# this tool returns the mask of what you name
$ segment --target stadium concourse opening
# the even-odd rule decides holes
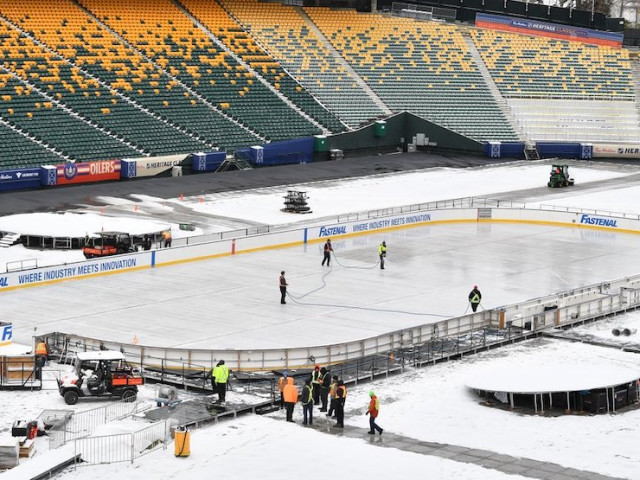
[[[506,408],[523,413],[545,413],[549,414],[583,412],[594,414],[616,412],[637,404],[640,378],[640,371],[613,365],[580,365],[560,365],[552,367],[532,366],[512,366],[500,369],[492,369],[476,373],[473,378],[467,381],[467,386],[483,398],[486,405]]]

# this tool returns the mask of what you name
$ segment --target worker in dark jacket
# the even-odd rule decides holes
[[[323,366],[320,370],[320,385],[319,383],[320,397],[321,405],[320,412],[327,412],[328,397],[331,380],[330,372]]]
[[[301,395],[301,400],[303,408],[303,425],[312,425],[313,421],[313,388],[309,379],[307,379],[303,387]]]
[[[473,289],[469,294],[468,298],[471,305],[472,311],[475,313],[479,304],[480,304],[482,297],[481,293],[478,289],[478,285],[474,285]]]
[[[336,392],[336,424],[333,426],[340,428],[344,428],[344,407],[346,399],[347,393],[346,387],[343,381],[339,380]]]
[[[285,297],[286,297],[287,289],[288,284],[285,278],[285,271],[281,271],[281,275],[279,278],[279,286],[281,294],[281,304],[286,304]]]
[[[322,264],[321,264],[323,267],[326,261],[328,267],[329,265],[330,267],[331,253],[333,251],[330,238],[329,240],[328,238],[323,249],[323,255],[324,253]]]
[[[329,390],[330,403],[329,410],[327,414],[328,417],[335,417],[336,404],[337,400],[338,377],[334,375],[331,382]]]
[[[316,364],[313,371],[312,370],[310,381],[311,379],[311,383],[313,390],[313,396],[314,404],[317,405],[320,403],[320,388],[322,381],[319,365]]]
[[[377,430],[381,436],[383,432],[383,429],[377,425],[375,420],[378,416],[379,412],[379,401],[373,390],[369,392],[370,401],[368,409],[365,415],[369,415],[369,420],[370,428],[368,433],[374,435]]]

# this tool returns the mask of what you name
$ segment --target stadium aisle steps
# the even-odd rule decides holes
[[[221,107],[230,116],[258,132],[269,140],[280,140],[311,135],[321,131],[281,100],[262,84],[254,79],[253,75],[221,49],[200,29],[195,25],[169,0],[140,0],[134,3],[123,0],[116,0],[106,3],[99,0],[83,0],[83,4],[99,18],[168,72],[212,103]]]
[[[345,69],[322,44],[321,40],[309,29],[301,15],[292,7],[276,3],[259,2],[255,0],[220,0],[221,4],[245,29],[254,38],[310,92],[324,105],[350,127],[356,127],[384,115],[383,111],[374,103]]]
[[[284,70],[280,64],[257,44],[251,36],[247,34],[237,22],[233,20],[220,4],[213,0],[181,0],[181,5],[201,22],[214,35],[253,69],[260,74],[280,92],[305,112],[333,133],[343,131],[345,127],[335,115],[330,112],[313,97],[293,78]]]

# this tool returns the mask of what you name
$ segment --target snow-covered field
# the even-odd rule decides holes
[[[640,430],[640,410],[596,416],[573,415],[554,417],[526,415],[485,407],[464,382],[475,370],[506,365],[538,365],[562,367],[565,363],[616,365],[640,371],[640,356],[619,350],[557,340],[534,340],[414,371],[383,381],[350,389],[346,412],[346,426],[363,428],[362,438],[339,437],[285,422],[281,411],[266,417],[245,417],[192,431],[190,458],[174,458],[173,447],[157,450],[131,463],[81,468],[61,475],[66,479],[142,479],[204,478],[277,480],[284,475],[319,476],[339,476],[348,480],[407,476],[434,479],[484,479],[524,478],[473,465],[389,448],[380,448],[386,437],[370,438],[364,430],[368,425],[365,413],[370,388],[377,392],[381,405],[379,424],[388,432],[421,440],[481,449],[629,479],[640,479],[640,451],[636,445]],[[457,170],[439,169],[294,186],[308,192],[313,213],[304,220],[364,210],[470,196],[483,196],[544,186],[550,166],[517,164],[479,169]],[[171,209],[173,204],[218,216],[272,224],[291,223],[292,217],[279,211],[284,193],[292,186],[248,192],[233,192],[168,201],[139,196],[135,198],[141,217],[156,222],[150,212]],[[537,203],[619,211],[640,214],[640,185],[574,197],[572,190],[549,192],[548,198],[536,197]],[[43,392],[0,392],[0,428],[6,433],[15,419],[30,419],[46,408],[67,408],[51,380]],[[640,315],[633,314],[581,327],[589,335],[610,337],[612,324],[639,328]],[[572,175],[582,184],[634,173],[585,167],[572,169]],[[33,251],[13,247],[0,250],[0,266]],[[140,398],[153,403],[154,387],[143,387]],[[105,402],[78,403],[74,410],[85,410]],[[215,230],[214,223],[197,233],[208,233]],[[76,261],[52,256],[49,261]],[[299,422],[302,416],[298,405],[295,418]],[[48,221],[38,220],[44,229]],[[38,454],[29,462],[38,462]],[[119,200],[102,199],[117,204]],[[133,210],[126,218],[137,215]]]
[[[387,448],[379,448],[385,437],[370,438],[365,432],[369,421],[365,414],[369,390],[376,390],[382,408],[378,422],[386,431],[420,440],[486,450],[629,479],[640,479],[640,451],[637,447],[637,440],[640,409],[617,414],[592,416],[572,415],[553,417],[524,415],[483,406],[479,397],[465,386],[466,380],[477,371],[509,365],[562,367],[567,362],[585,362],[619,366],[640,371],[640,356],[617,350],[555,340],[535,340],[416,370],[409,369],[405,374],[350,389],[346,409],[346,428],[357,427],[362,430],[362,438],[345,438],[306,428],[301,425],[301,406],[297,405],[294,417],[296,425],[286,423],[282,411],[263,417],[251,416],[191,431],[191,457],[175,459],[172,445],[166,450],[160,449],[129,464],[125,463],[96,467],[79,467],[77,471],[65,474],[63,478],[105,480],[115,477],[122,479],[170,479],[184,475],[195,480],[209,478],[216,470],[215,479],[257,478],[276,480],[282,477],[281,463],[285,463],[289,471],[301,472],[308,468],[309,456],[318,452],[340,471],[344,478],[363,479],[383,475],[423,475],[436,479],[503,479],[505,474],[473,465]],[[8,425],[16,418],[23,418],[44,408],[67,408],[57,391],[3,393],[1,424]],[[153,387],[146,387],[141,396],[152,402]],[[316,411],[316,424],[330,421]],[[118,431],[126,428],[118,424]]]

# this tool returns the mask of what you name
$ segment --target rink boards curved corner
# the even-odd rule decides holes
[[[171,348],[112,341],[108,338],[94,338],[61,332],[38,332],[38,338],[46,337],[52,345],[78,351],[102,348],[123,350],[132,362],[145,366],[182,367],[186,364],[212,366],[222,357],[233,370],[257,371],[299,368],[308,364],[310,357],[320,364],[334,364],[369,355],[384,354],[392,350],[420,344],[432,339],[459,336],[483,328],[491,327],[500,329],[515,326],[531,332],[629,309],[640,305],[640,275],[592,285],[529,301],[451,318],[344,343],[303,347],[241,350],[224,349]],[[154,268],[278,248],[323,242],[329,237],[333,240],[421,226],[460,223],[508,223],[568,227],[631,234],[640,234],[640,219],[636,217],[566,209],[527,208],[523,205],[469,198],[458,200],[345,215],[324,224],[317,224],[289,230],[125,255],[61,266],[40,268],[26,272],[7,273],[0,284],[0,292],[66,281]]]

